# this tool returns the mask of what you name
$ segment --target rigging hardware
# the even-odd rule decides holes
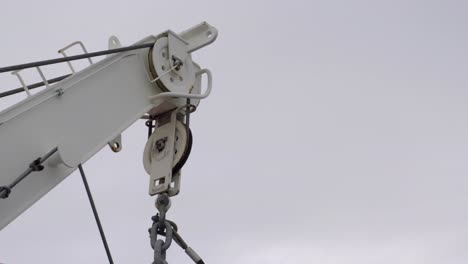
[[[13,89],[5,92],[0,93],[0,98],[1,98],[19,93],[23,92],[25,91],[24,87],[20,87],[20,88]],[[71,74],[67,74],[62,76],[51,79],[48,79],[47,82],[48,84],[52,84],[60,81],[70,76],[71,76]],[[41,81],[43,82],[39,82],[26,86],[28,90],[39,88],[45,85],[45,82]]]
[[[78,166],[87,195],[89,201],[91,206],[100,235],[110,264],[114,264],[113,260],[105,235],[99,216],[90,188],[87,180],[86,177],[82,164],[79,164]]]
[[[148,48],[150,48],[155,44],[151,43],[147,43],[145,44],[137,45],[126,47],[113,49],[83,54],[66,57],[40,61],[29,63],[22,64],[11,66],[0,68],[0,73],[8,72],[13,71],[42,66],[47,65],[55,64],[64,62],[68,62],[76,60],[85,59],[111,54],[134,50]]]
[[[152,220],[156,222],[151,238],[156,263],[167,263],[165,259],[166,251],[173,239],[196,263],[203,263],[196,253],[190,249],[177,232],[177,226],[165,216],[170,204],[170,197],[179,194],[182,168],[189,156],[193,141],[190,126],[191,113],[195,111],[201,100],[209,96],[212,86],[211,72],[192,61],[192,53],[201,48],[214,42],[217,36],[217,30],[205,22],[178,34],[169,30],[155,36],[150,36],[131,46],[121,48],[120,42],[115,36],[109,39],[109,50],[88,53],[81,41],[70,44],[82,46],[84,54],[67,57],[66,50],[70,45],[58,52],[66,57],[0,68],[0,72],[15,71],[36,67],[43,82],[27,85],[17,72],[22,88],[0,93],[1,97],[23,92],[29,94],[26,99],[0,112],[0,146],[7,151],[15,151],[15,155],[3,155],[0,160],[0,187],[0,197],[5,198],[14,190],[14,194],[0,201],[0,230],[11,222],[68,176],[76,170],[80,171],[109,260],[113,262],[82,166],[102,148],[108,144],[115,153],[122,149],[122,132],[137,120],[144,118],[148,127],[148,138],[143,157],[143,165],[150,178],[149,195],[158,195],[158,215]],[[67,61],[73,74],[47,80],[39,67]],[[108,54],[104,59],[76,72],[70,61],[85,59]],[[31,94],[29,90],[46,85],[45,89],[38,93]],[[18,177],[13,177],[29,162],[29,168]],[[202,75],[207,75],[207,88],[202,90]],[[43,153],[52,148],[43,158],[35,158],[36,153]],[[158,240],[157,235],[166,236],[165,240]],[[33,171],[34,175],[24,180]]]
[[[166,257],[166,252],[171,245],[173,241],[182,248],[187,255],[197,264],[204,264],[204,262],[200,256],[190,247],[188,245],[178,232],[178,227],[174,222],[166,219],[166,215],[171,203],[170,197],[165,193],[159,194],[155,204],[159,213],[152,217],[153,224],[148,231],[150,235],[150,244],[154,251],[154,259],[153,264],[167,264]],[[158,239],[158,235],[165,237],[166,240]]]
[[[8,198],[13,188],[22,181],[29,175],[33,172],[41,171],[44,169],[43,162],[45,161],[53,155],[58,150],[56,146],[55,148],[48,152],[44,157],[35,159],[30,163],[28,168],[19,176],[11,183],[9,185],[3,186],[0,187],[0,198],[4,199]]]

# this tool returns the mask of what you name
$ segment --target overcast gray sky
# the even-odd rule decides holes
[[[468,30],[467,2],[451,0],[430,1],[403,0],[243,1],[62,1],[45,0],[41,1],[5,1],[0,12],[2,40],[0,44],[0,66],[57,57],[56,50],[73,41],[82,40],[90,51],[106,49],[108,36],[117,35],[125,46],[148,36],[170,29],[181,31],[205,20],[220,29],[216,43],[194,54],[196,61],[214,72],[214,90],[211,97],[202,102],[193,119],[194,147],[189,161],[184,169],[181,194],[175,198],[168,216],[179,224],[181,233],[208,263],[274,264],[279,263],[378,264],[468,263],[468,178],[468,103]],[[106,258],[79,175],[74,173],[24,214],[0,232],[0,261],[10,264],[37,263],[106,263]],[[116,155],[106,148],[84,165],[116,263],[151,263],[152,257],[147,231],[154,213],[153,198],[147,195],[148,176],[143,169],[142,158],[146,128],[139,120],[123,134],[124,151]],[[182,251],[173,245],[168,254],[169,263],[191,263]],[[0,75],[1,91],[20,86],[12,76]],[[67,73],[66,65],[44,68],[49,78]],[[2,108],[25,96],[21,95],[0,102]],[[0,146],[0,155],[8,154]],[[31,82],[39,79],[31,74]]]

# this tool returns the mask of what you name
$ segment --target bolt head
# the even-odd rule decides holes
[[[156,149],[160,152],[164,149],[166,145],[167,137],[163,138],[162,138],[156,141],[155,144]]]

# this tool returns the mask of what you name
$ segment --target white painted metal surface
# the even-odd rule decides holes
[[[164,119],[165,123],[158,125],[151,136],[146,143],[143,155],[143,164],[146,171],[150,176],[149,185],[149,195],[155,195],[167,191],[170,197],[171,196],[178,194],[180,186],[180,177],[173,177],[172,172],[174,165],[179,162],[183,155],[188,143],[188,134],[186,128],[181,122],[177,120],[177,111],[173,111],[162,118],[158,119],[158,123]]]
[[[42,156],[57,146],[59,150],[46,163],[43,171],[33,173],[15,187],[7,199],[0,200],[0,230],[74,171],[78,165],[89,159],[109,142],[117,142],[122,131],[146,113],[156,114],[185,104],[185,99],[167,98],[179,96],[175,94],[167,94],[155,83],[150,82],[153,77],[149,71],[148,49],[141,49],[112,55],[86,68],[9,108],[0,113],[0,166],[1,170],[0,186],[7,185],[22,173],[34,159]],[[187,36],[188,50],[193,51],[214,41],[216,29],[204,23],[194,28],[194,32],[189,31],[182,32],[181,37]],[[200,93],[201,74],[194,75],[196,72],[207,73],[211,90],[211,74],[206,70],[202,70],[195,64],[187,66],[194,69],[191,93]],[[167,32],[156,36],[150,36],[135,44],[154,43],[159,38],[167,36]],[[191,91],[186,91],[181,94],[190,97],[187,93]],[[211,32],[211,37],[207,38],[207,31]],[[206,34],[203,37],[196,34]]]

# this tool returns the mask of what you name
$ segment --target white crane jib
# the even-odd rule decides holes
[[[217,36],[217,30],[205,22],[179,34],[169,31],[143,39],[127,49],[121,48],[118,40],[114,36],[109,41],[110,50],[122,50],[80,71],[75,73],[54,84],[48,83],[38,65],[37,68],[47,88],[31,96],[27,86],[23,83],[19,71],[13,72],[19,76],[24,89],[28,94],[27,98],[0,113],[0,172],[0,208],[0,230],[2,229],[90,158],[102,148],[109,144],[113,151],[117,152],[122,148],[121,133],[135,121],[145,116],[157,124],[154,132],[149,139],[144,152],[144,167],[150,175],[150,196],[165,192],[170,196],[177,194],[180,180],[180,170],[190,151],[191,135],[186,118],[194,110],[200,99],[205,98],[210,92],[212,83],[210,71],[202,68],[192,61],[191,53],[213,42]],[[203,75],[207,75],[206,88],[201,88]]]

